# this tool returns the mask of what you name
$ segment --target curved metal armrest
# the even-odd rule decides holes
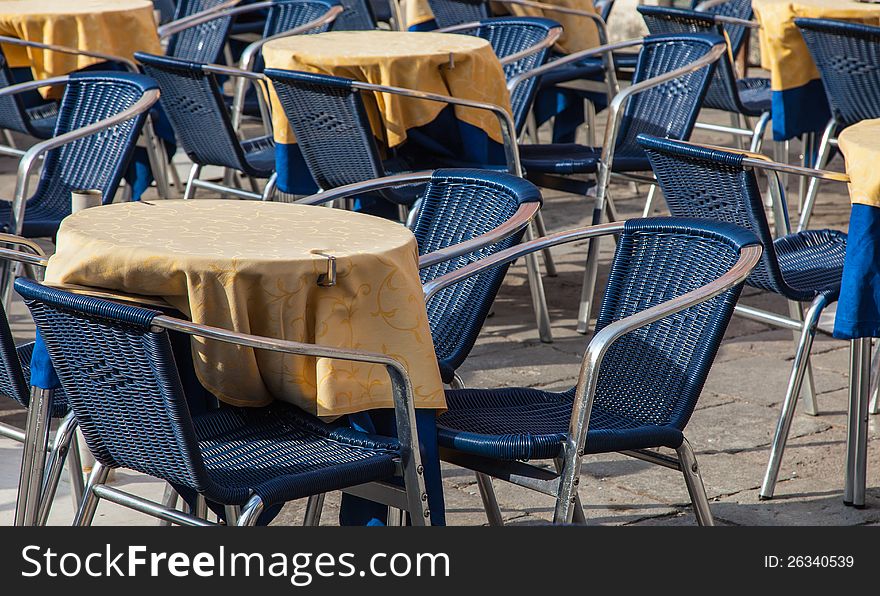
[[[30,239],[24,237],[6,233],[0,233],[0,244],[7,245],[17,245],[26,248],[30,251],[28,254],[32,254],[44,259],[48,258],[44,250],[37,243]]]
[[[430,182],[434,171],[422,171],[410,173],[398,174],[346,185],[305,197],[295,201],[296,204],[311,205],[318,205],[338,199],[342,199],[383,189]]]
[[[79,55],[102,60],[121,63],[131,72],[138,72],[137,66],[132,60],[119,56],[97,52],[82,50],[75,48],[54,44],[47,44],[23,40],[7,36],[0,36],[0,44],[3,44],[34,48],[43,50],[74,55]]]
[[[271,6],[271,2],[262,2],[242,7],[237,12],[231,13],[242,0],[228,0],[228,1],[213,7],[181,18],[170,22],[158,27],[157,31],[160,38],[163,39],[186,29],[208,22],[217,18],[253,11]]]
[[[584,355],[578,379],[569,431],[570,440],[574,440],[577,452],[582,453],[585,444],[591,409],[597,386],[602,360],[614,342],[623,336],[649,324],[711,299],[744,282],[758,262],[763,250],[762,246],[757,243],[743,247],[737,261],[725,274],[704,286],[609,324],[595,334],[591,340]]]
[[[548,31],[547,37],[539,42],[523,50],[499,59],[502,65],[506,65],[517,61],[545,49],[553,46],[563,34],[563,27],[554,27]],[[455,33],[480,28],[481,22],[475,21],[451,26],[436,30],[435,33]]]
[[[457,243],[421,256],[419,260],[419,269],[423,269],[476,251],[482,248],[494,245],[522,230],[526,227],[541,207],[540,203],[534,202],[521,204],[513,216],[509,219],[490,231],[463,242]]]
[[[0,89],[0,97],[17,94],[28,91],[34,91],[43,87],[66,84],[69,80],[69,75],[63,75],[46,79],[22,82]]]
[[[19,164],[17,175],[15,192],[12,209],[12,225],[14,232],[20,234],[24,219],[24,212],[30,174],[39,157],[51,150],[112,127],[149,110],[159,99],[159,89],[153,89],[145,92],[141,98],[133,105],[127,109],[90,125],[76,129],[36,144],[26,151]],[[57,77],[55,82],[65,82],[69,77]],[[40,83],[50,83],[54,79],[47,79]],[[9,89],[0,90],[1,95]]]
[[[759,22],[721,15],[714,15],[715,20],[718,22],[728,24],[741,26],[750,29],[761,29],[761,26]]]
[[[19,244],[40,252],[32,253],[10,248],[0,247],[0,260],[7,260],[44,268],[48,265],[48,259],[45,255],[40,247],[21,237],[3,234],[3,238],[0,238],[0,244]]]

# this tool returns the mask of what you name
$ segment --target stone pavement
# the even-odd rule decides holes
[[[820,414],[815,417],[797,413],[781,470],[775,499],[760,503],[757,497],[793,355],[792,333],[738,318],[733,319],[687,432],[698,458],[717,523],[732,525],[851,525],[880,523],[880,430],[877,417],[871,417],[870,430],[867,507],[859,511],[842,504],[847,398],[848,344],[821,334],[815,342],[813,362]],[[522,262],[512,267],[476,347],[460,373],[469,387],[521,386],[558,389],[573,386],[587,339],[574,331],[586,245],[582,243],[555,248],[559,277],[544,279],[556,341],[543,345],[537,338]],[[678,473],[619,455],[587,456],[579,492],[589,524],[630,525],[694,525],[684,482]],[[449,525],[477,525],[486,523],[473,474],[465,470],[444,466],[444,485]],[[552,518],[553,499],[496,481],[495,486],[504,517],[511,524],[543,524]],[[550,232],[587,224],[593,204],[582,197],[546,192],[545,216]],[[14,508],[20,446],[0,438],[0,525],[10,525]],[[843,185],[825,185],[812,220],[815,227],[847,228],[849,204]],[[647,188],[617,183],[611,189],[623,218],[640,216]],[[155,524],[151,519],[106,503],[99,506],[95,524]],[[160,499],[163,485],[136,473],[118,473],[114,483],[142,495]],[[65,479],[52,512],[51,523],[70,524],[72,509]],[[15,162],[8,157],[0,159],[0,197],[10,198],[13,190]],[[742,302],[786,312],[786,302],[747,288]],[[22,303],[17,303],[11,315],[15,335],[23,341],[34,333]],[[290,503],[274,523],[294,525],[301,523],[304,502]],[[0,405],[0,421],[23,426],[24,412],[4,400]],[[323,523],[336,524],[339,495],[330,495],[325,506]],[[606,275],[613,243],[605,242],[601,270]],[[694,139],[725,144],[729,140],[696,132]],[[175,158],[182,173],[186,171],[186,156]],[[839,170],[844,166],[838,157],[830,167]],[[708,114],[713,119],[726,122],[726,116]],[[798,211],[795,197],[790,211]]]

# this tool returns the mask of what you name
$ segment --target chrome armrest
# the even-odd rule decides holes
[[[170,22],[158,27],[157,31],[160,38],[163,39],[189,28],[205,23],[218,18],[270,7],[272,2],[262,2],[244,7],[240,7],[244,9],[234,13],[230,12],[243,0],[228,0],[228,1],[213,7],[181,18]]]
[[[757,243],[742,248],[737,262],[722,276],[699,288],[609,324],[596,333],[590,342],[584,355],[578,379],[566,447],[579,454],[583,453],[587,436],[592,405],[596,392],[602,361],[610,348],[616,340],[629,333],[647,325],[709,300],[744,282],[750,273],[758,263],[763,250],[761,244]]]
[[[29,41],[7,36],[0,36],[0,43],[10,45],[34,48],[42,50],[75,55],[79,55],[102,60],[121,63],[131,72],[138,72],[138,67],[132,60],[119,56],[97,52],[90,51],[54,44],[47,44]]]
[[[715,19],[717,22],[740,26],[751,29],[761,29],[761,26],[759,22],[721,15],[714,15]]]
[[[494,245],[524,229],[531,221],[540,208],[540,202],[522,203],[512,217],[490,231],[460,243],[454,244],[421,256],[419,260],[419,269],[423,269],[476,251],[482,248]]]
[[[19,163],[12,209],[12,228],[15,234],[20,234],[24,223],[24,213],[30,175],[38,159],[44,154],[51,150],[117,125],[147,111],[159,100],[159,90],[153,89],[145,92],[143,96],[132,106],[114,115],[84,127],[79,128],[36,144],[26,151]],[[70,77],[64,76],[38,82],[45,84],[55,84],[66,82]],[[9,89],[0,90],[0,96]],[[25,82],[22,87],[30,84]]]
[[[0,260],[8,260],[22,263],[28,265],[44,268],[48,265],[48,258],[42,253],[42,249],[36,246],[40,253],[32,253],[10,248],[0,247]],[[21,241],[26,240],[19,237],[3,234],[11,238],[18,238],[18,240],[14,240],[4,238],[0,239],[0,244],[18,244],[32,248],[30,244]]]
[[[563,27],[555,27],[549,30],[547,37],[543,40],[523,50],[499,59],[502,65],[506,65],[517,61],[554,45],[562,35],[563,31]],[[456,33],[471,30],[480,27],[480,21],[473,21],[475,22],[463,23],[436,30],[437,33]]]
[[[30,251],[28,254],[32,254],[45,259],[47,256],[44,250],[37,243],[30,239],[20,236],[4,233],[0,233],[0,244],[9,245],[17,245],[26,248]]]
[[[216,64],[204,64],[200,67],[205,72],[217,75],[236,78],[234,99],[230,112],[231,122],[234,130],[239,131],[243,111],[244,93],[240,88],[240,82],[242,87],[248,81],[252,81],[258,92],[258,98],[266,108],[271,118],[271,106],[268,95],[268,86],[269,82],[263,74],[247,70]]]
[[[296,204],[309,205],[318,205],[338,199],[342,199],[383,189],[430,182],[434,171],[422,171],[411,173],[397,174],[342,186],[305,197],[295,201]]]

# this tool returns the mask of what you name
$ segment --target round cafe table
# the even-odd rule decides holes
[[[377,31],[343,31],[283,38],[269,42],[262,48],[266,67],[339,76],[363,82],[401,87],[498,105],[510,109],[504,72],[488,41],[474,36],[432,33]],[[375,136],[389,148],[399,147],[416,131],[436,122],[441,114],[449,114],[446,104],[382,93],[374,96],[364,94],[364,102]],[[450,151],[466,160],[484,164],[489,162],[487,138],[499,146],[503,141],[495,115],[487,111],[456,107],[440,130],[434,129],[427,135],[437,142],[442,135],[449,136]],[[295,149],[295,140],[284,113],[273,91],[271,96],[279,189],[285,192],[309,192],[296,188],[297,180],[308,174]]]
[[[794,19],[798,17],[836,19],[875,25],[880,24],[880,3],[860,2],[852,0],[751,0],[756,20],[762,25],[759,31],[762,67],[770,71],[772,103],[771,107],[774,139],[778,141],[790,139],[803,134],[820,131],[824,128],[831,116],[818,71]]]
[[[196,322],[241,332],[288,340],[385,353],[402,361],[411,376],[417,408],[445,409],[445,400],[419,277],[417,241],[405,226],[370,216],[342,210],[278,203],[228,200],[195,200],[120,203],[84,210],[63,220],[46,274],[46,283],[78,285],[162,298]],[[259,406],[276,399],[290,402],[315,415],[333,417],[363,411],[393,407],[390,379],[382,366],[276,354],[219,342],[194,339],[192,344],[195,369],[200,381],[221,400],[239,406]],[[336,258],[336,285],[329,285],[328,262],[331,256]]]
[[[163,53],[158,36],[153,13],[153,3],[149,0],[0,0],[0,35],[41,43],[61,45],[87,51],[99,52],[131,59],[135,51],[144,51],[159,54]],[[3,49],[10,67],[31,67],[35,81],[62,75],[100,62],[96,59],[55,52],[46,52],[18,46],[4,45]]]

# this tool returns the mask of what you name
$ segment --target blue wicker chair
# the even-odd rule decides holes
[[[603,147],[593,147],[571,144],[520,145],[521,158],[526,177],[537,185],[583,195],[594,185],[593,175],[598,185],[592,222],[598,225],[607,210],[610,219],[616,219],[615,203],[606,195],[611,174],[627,179],[653,184],[653,176],[637,175],[641,172],[651,173],[647,157],[635,141],[636,136],[643,132],[671,138],[688,138],[692,129],[714,70],[715,62],[726,52],[726,42],[716,34],[695,34],[652,36],[615,46],[642,46],[632,85],[616,95],[610,105]],[[597,274],[599,239],[590,242],[577,329],[584,334],[588,328]],[[518,75],[507,83],[511,91],[529,79],[607,52],[606,46],[573,54]],[[571,179],[572,175],[585,175],[587,179]],[[648,198],[650,204],[654,188]]]
[[[83,478],[75,432],[77,425],[76,420],[69,408],[63,391],[57,391],[51,407],[46,413],[47,417],[61,421],[53,439],[45,444],[27,431],[0,422],[0,435],[24,444],[24,451],[22,455],[22,482],[16,507],[16,525],[45,524],[47,520],[65,461],[69,458],[68,467],[74,501],[78,506],[83,494]],[[27,342],[16,346],[5,310],[0,304],[0,396],[13,400],[26,409],[30,403],[30,365],[35,342]],[[0,234],[0,259],[8,259],[41,268],[45,266],[47,257],[38,244],[27,239],[7,234]],[[33,503],[34,518],[25,520],[25,503],[32,481],[35,488]],[[42,429],[47,427],[48,419],[40,422]],[[50,461],[45,466],[47,454]],[[29,417],[28,424],[34,423]],[[5,248],[11,246],[20,248]]]
[[[19,95],[5,95],[0,97],[0,126],[5,132],[6,145],[0,145],[0,154],[19,156],[23,155],[25,151],[17,149],[9,132],[16,132],[30,136],[40,140],[51,138],[54,130],[57,116],[58,104],[53,101],[44,101],[37,105],[27,107]],[[17,84],[1,47],[0,49],[0,89],[4,89]]]
[[[54,136],[31,147],[21,159],[12,203],[3,203],[0,212],[3,231],[27,237],[54,237],[61,222],[71,211],[70,192],[77,189],[96,189],[102,191],[104,204],[112,202],[132,154],[149,110],[158,101],[159,91],[154,81],[144,75],[94,71],[78,73],[20,84],[0,91],[0,95],[20,93],[45,86],[66,85],[59,109]],[[3,304],[8,308],[12,288],[9,266],[3,264]],[[30,194],[30,177],[38,165],[42,165],[36,189]]]
[[[862,120],[880,118],[880,27],[829,20],[800,18],[795,20],[819,71],[831,112],[831,118],[823,131],[816,158],[816,168],[825,168],[833,155],[832,150],[838,131]],[[819,180],[814,178],[810,183],[801,213],[798,230],[806,230],[818,194]]]
[[[402,499],[414,525],[429,525],[410,383],[402,365],[388,356],[258,337],[190,323],[147,309],[60,291],[20,278],[15,285],[30,309],[86,441],[97,462],[91,474],[74,525],[90,525],[100,498],[173,522],[188,525],[207,525],[206,520],[148,501],[103,484],[110,469],[124,467],[168,481],[180,491],[200,494],[213,506],[243,506],[238,525],[251,525],[287,501],[368,483],[405,479],[405,495],[390,487],[376,495],[400,507]],[[169,331],[284,353],[383,364],[392,379],[399,439],[361,433],[339,424],[327,424],[295,407],[278,402],[263,408],[224,407],[198,415],[191,414],[173,355]]]
[[[178,0],[173,20],[159,27],[159,36],[167,41],[166,55],[196,61],[212,63],[220,61],[235,15],[227,12],[239,3],[231,0]]]
[[[739,136],[747,136],[750,140],[750,151],[761,152],[765,130],[771,118],[771,91],[769,78],[737,78],[730,56],[723,56],[719,62],[703,103],[703,107],[730,112],[732,121],[729,131]],[[722,21],[725,17],[712,14],[672,8],[639,5],[637,9],[641,14],[651,34],[695,33],[704,32],[721,34],[726,33],[731,41],[731,56],[736,56],[738,49],[734,42],[734,34],[740,30],[748,30],[746,26]],[[743,116],[758,118],[754,129],[743,127]],[[745,36],[741,34],[739,42],[741,46]],[[698,121],[696,128],[703,128]],[[710,124],[709,129],[714,129]]]
[[[526,388],[471,389],[446,391],[448,410],[438,418],[438,439],[443,460],[478,472],[491,525],[502,523],[488,476],[506,480],[557,498],[553,522],[584,521],[577,494],[583,455],[618,451],[683,472],[699,524],[711,525],[713,520],[694,455],[684,433],[746,278],[760,257],[761,247],[753,234],[736,226],[699,219],[659,218],[607,224],[563,232],[515,247],[434,280],[425,287],[428,296],[486,270],[544,247],[612,233],[618,234],[618,244],[597,325],[597,332],[585,352],[578,385],[562,393]],[[539,460],[556,460],[558,473],[530,463]],[[676,449],[677,458],[658,452],[654,448]]]
[[[737,224],[754,232],[766,249],[761,261],[747,281],[747,285],[781,295],[789,301],[791,318],[741,305],[737,306],[737,314],[775,326],[797,330],[799,338],[786,395],[784,399],[760,496],[767,499],[772,497],[789,430],[804,379],[812,387],[808,366],[810,351],[820,316],[825,307],[838,299],[846,249],[846,234],[835,230],[813,230],[790,233],[782,188],[774,174],[779,170],[810,176],[836,177],[833,173],[785,166],[743,152],[705,147],[642,135],[638,139],[649,158],[671,214],[680,217],[704,217]],[[770,173],[770,187],[776,221],[784,224],[774,241],[771,234],[755,172],[758,168]],[[815,393],[811,390],[804,395],[811,400],[810,411],[816,413]],[[804,303],[811,303],[804,318],[802,307]]]
[[[694,11],[730,19],[724,23],[724,29],[730,41],[732,55],[736,57],[740,52],[747,38],[748,33],[753,27],[744,22],[753,20],[754,14],[750,0],[694,0],[691,6]]]

